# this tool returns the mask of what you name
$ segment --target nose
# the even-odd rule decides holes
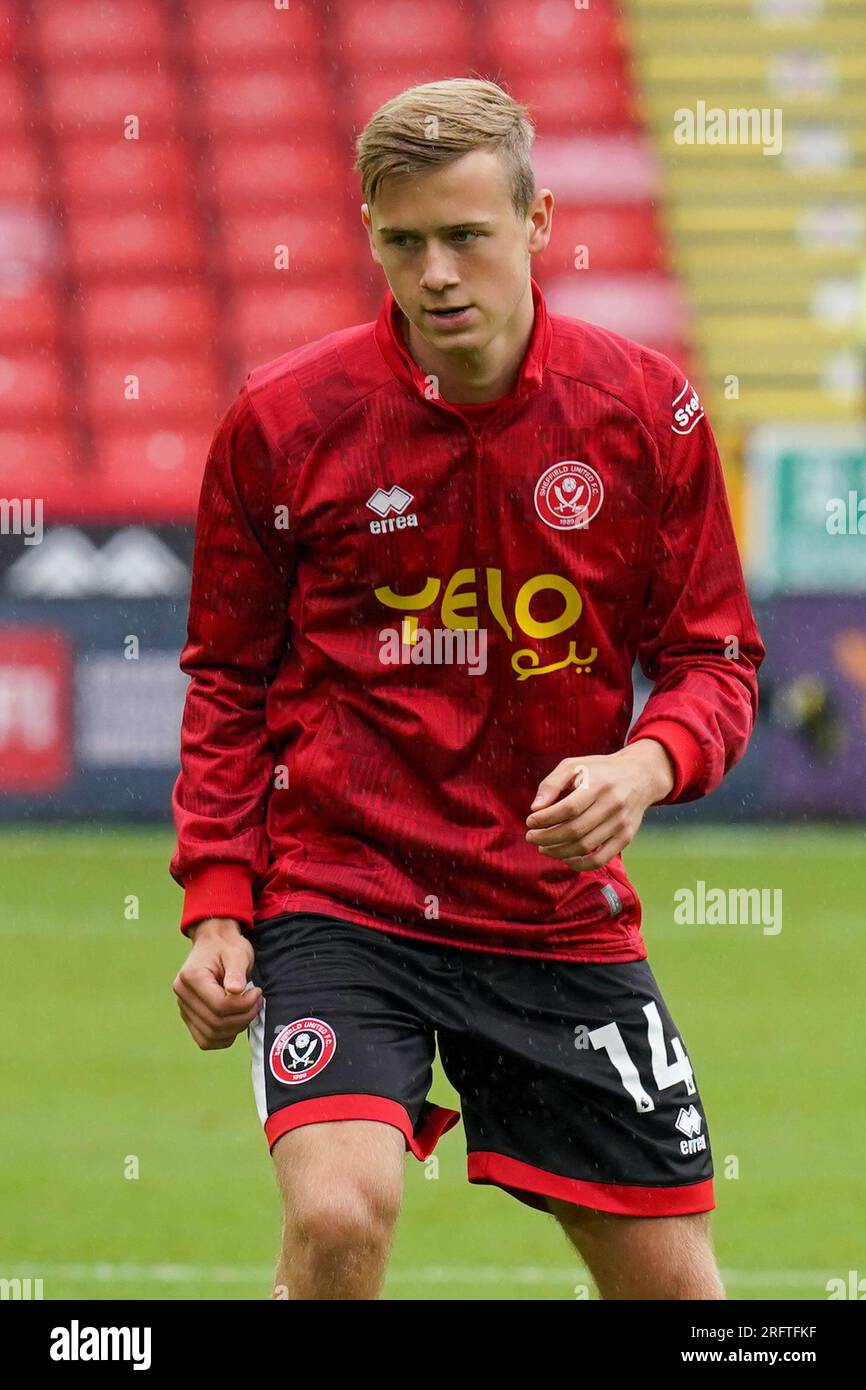
[[[452,258],[448,249],[430,241],[426,253],[424,267],[420,282],[422,290],[438,293],[459,283],[459,278]]]

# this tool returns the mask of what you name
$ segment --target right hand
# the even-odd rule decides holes
[[[204,1050],[224,1049],[230,1047],[238,1034],[246,1029],[259,1013],[263,1000],[262,990],[247,981],[254,959],[254,950],[235,919],[208,918],[191,927],[188,934],[193,940],[192,950],[174,981],[173,987],[182,1018],[198,1046]]]

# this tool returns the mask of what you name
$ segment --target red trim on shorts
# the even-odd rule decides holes
[[[524,1192],[558,1199],[602,1211],[631,1216],[672,1216],[707,1211],[715,1208],[713,1180],[709,1179],[690,1185],[663,1187],[648,1187],[599,1183],[559,1176],[536,1167],[493,1152],[470,1152],[467,1161],[469,1182],[494,1184],[513,1192],[520,1200],[525,1200]],[[545,1210],[544,1203],[529,1200],[529,1205]]]
[[[458,1122],[461,1113],[450,1109],[426,1103],[421,1113],[417,1129],[413,1129],[411,1118],[404,1105],[387,1098],[362,1094],[348,1094],[314,1098],[292,1103],[269,1116],[264,1128],[271,1150],[280,1137],[298,1127],[312,1123],[341,1120],[370,1120],[388,1124],[398,1129],[405,1136],[406,1148],[422,1161],[433,1152],[440,1137]]]

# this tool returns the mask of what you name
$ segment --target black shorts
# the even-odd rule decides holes
[[[256,951],[252,978],[263,990],[265,1004],[249,1031],[255,1096],[269,1145],[297,1126],[329,1120],[362,1119],[384,1122],[403,1132],[407,1149],[423,1160],[461,1114],[427,1101],[436,1044],[444,1071],[461,1098],[470,1182],[496,1184],[528,1204],[547,1212],[548,1196],[621,1215],[664,1216],[711,1210],[714,1204],[710,1142],[689,1059],[646,960],[621,963],[575,963],[448,948],[320,915],[294,912],[270,920],[248,933]]]

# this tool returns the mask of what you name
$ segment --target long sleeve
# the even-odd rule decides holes
[[[716,442],[698,400],[680,374],[675,383],[659,432],[666,474],[654,562],[638,647],[638,662],[654,688],[627,741],[653,736],[667,748],[676,769],[675,785],[666,803],[694,800],[710,792],[744,753],[752,731],[758,704],[757,673],[765,653],[749,604]]]
[[[187,637],[179,662],[189,679],[181,731],[181,768],[171,798],[178,843],[170,864],[170,875],[185,888],[181,930],[208,916],[227,916],[251,924],[253,880],[267,868],[266,810],[274,774],[275,753],[268,739],[265,711],[266,692],[288,644],[288,595],[293,561],[286,531],[277,530],[272,488],[272,462],[266,442],[244,388],[221,421],[207,458],[198,510]]]

